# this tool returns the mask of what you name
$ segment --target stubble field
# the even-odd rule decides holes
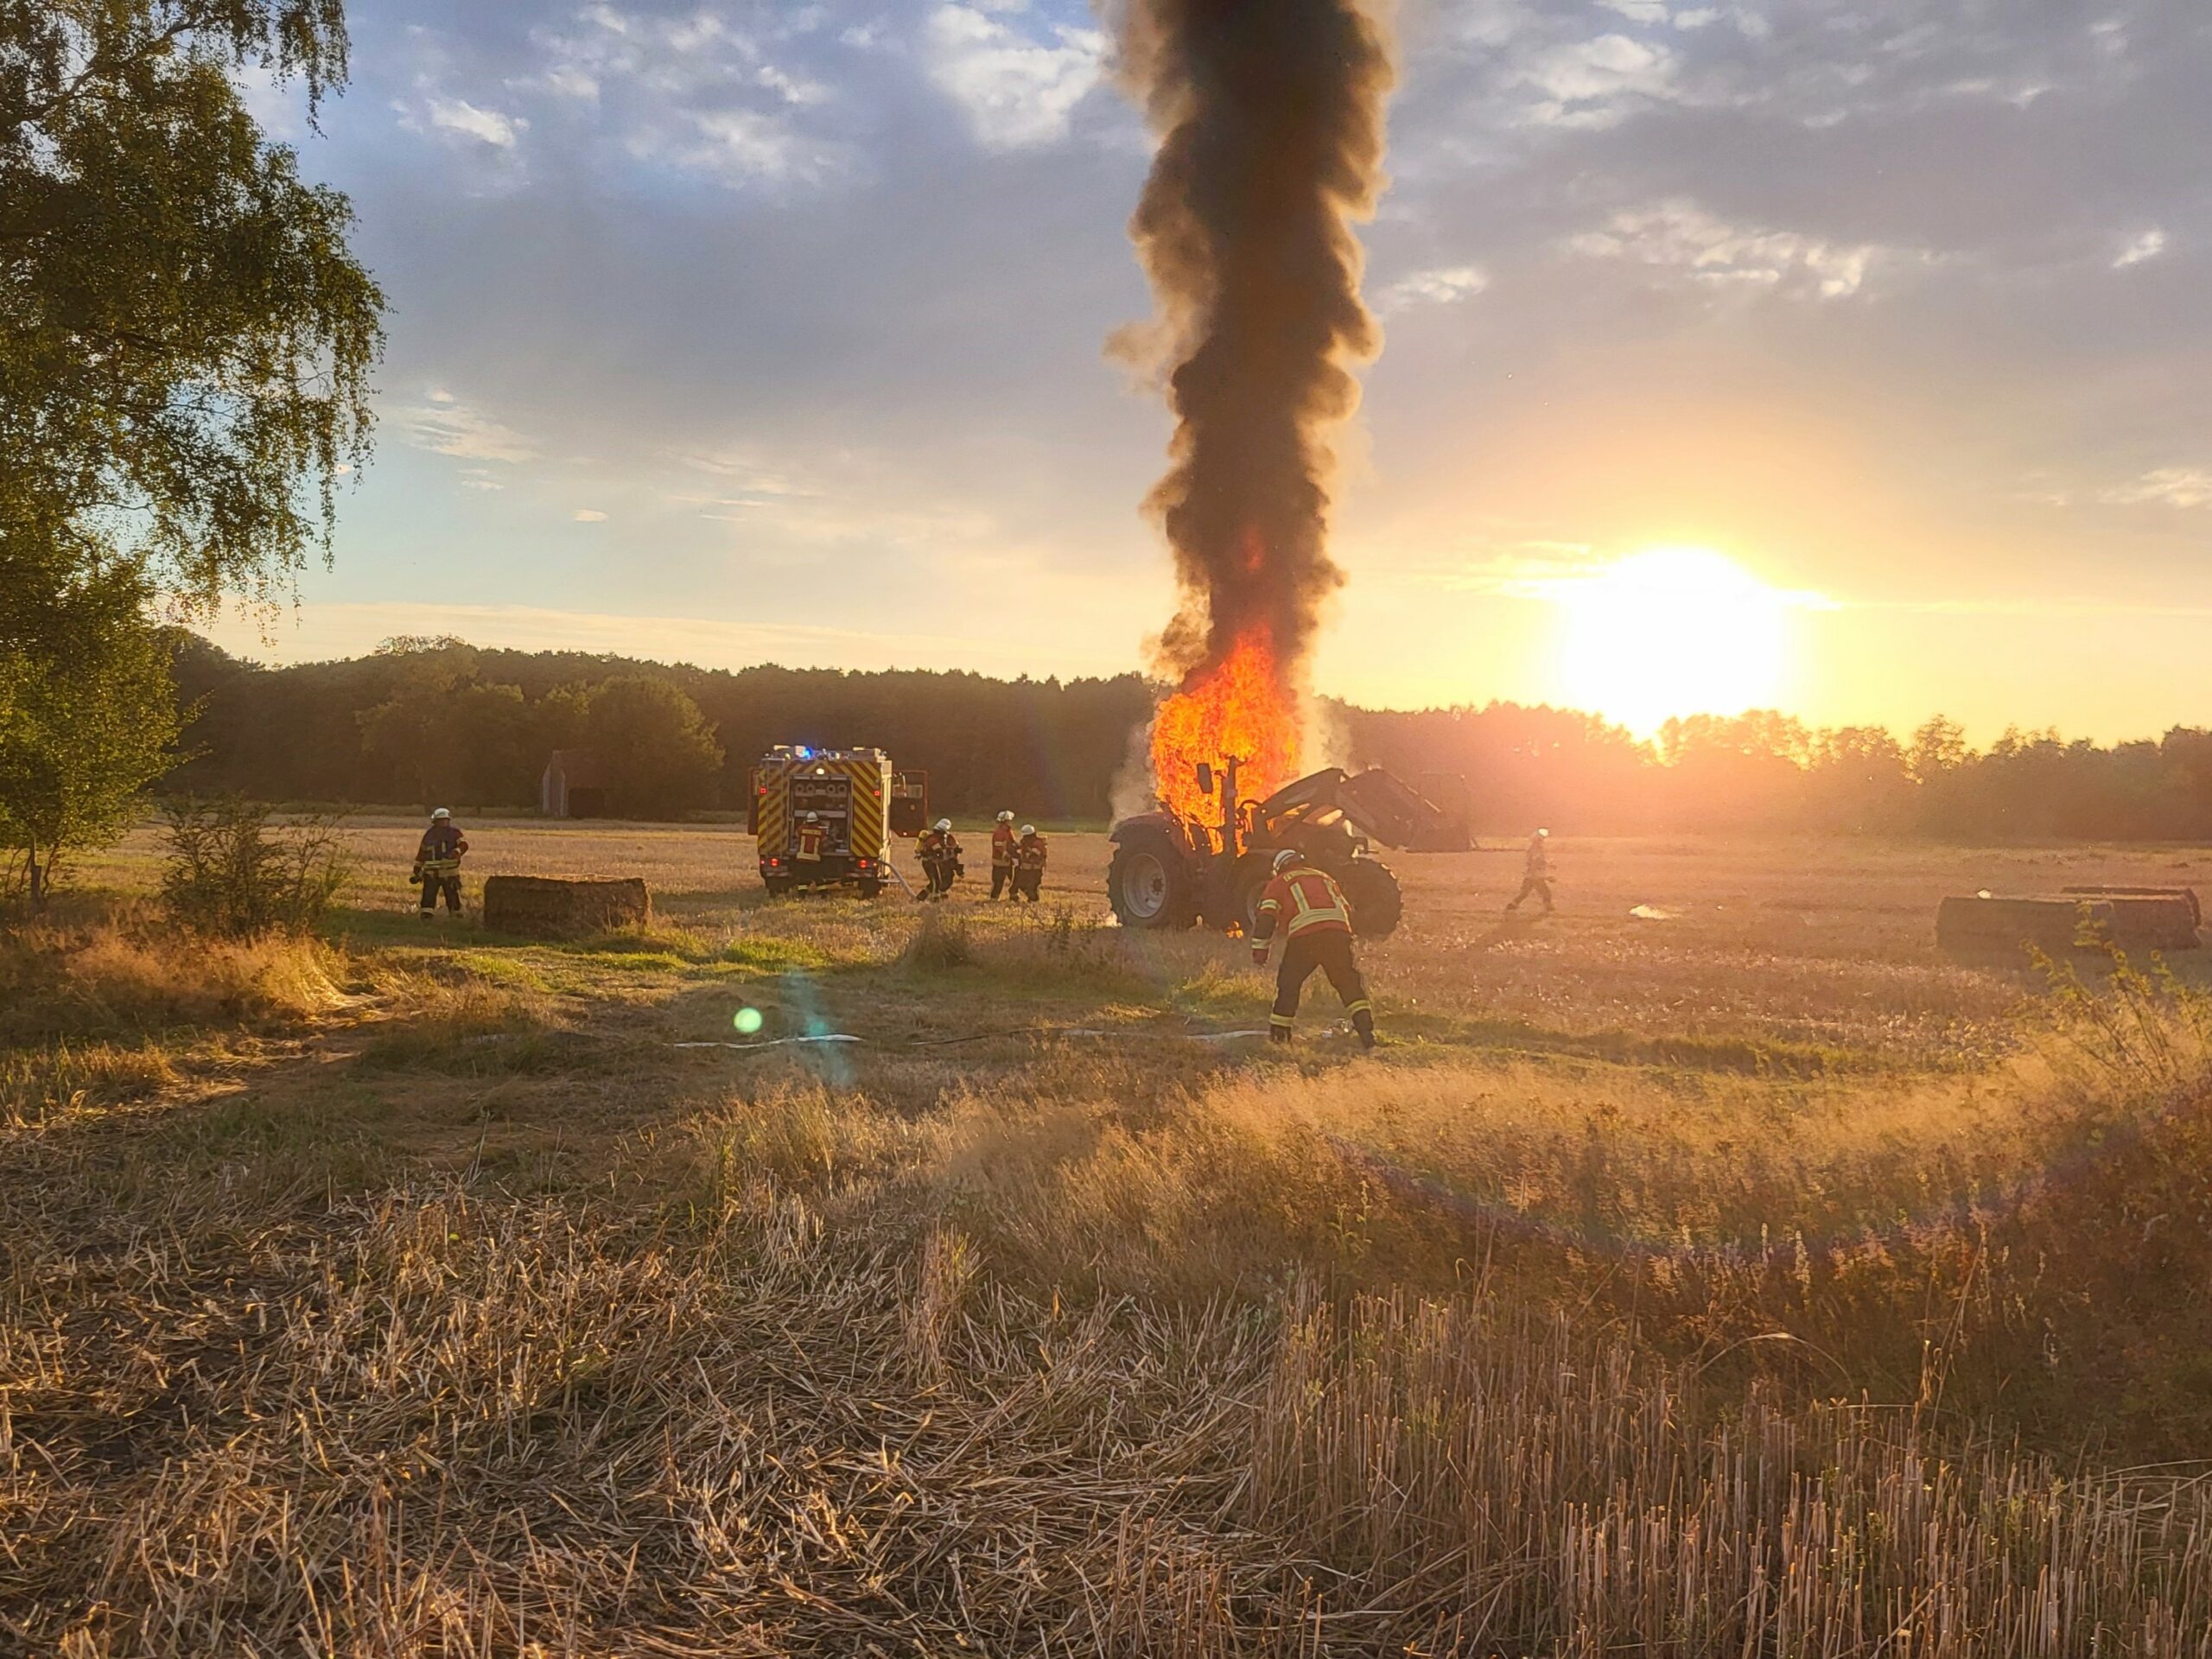
[[[324,943],[182,945],[146,909],[160,843],[149,829],[79,872],[85,890],[50,923],[10,937],[0,1043],[0,1651],[310,1653],[2202,1653],[2212,1623],[2212,1507],[2192,1463],[2209,1448],[2206,1034],[2196,963],[2065,985],[1937,956],[1932,912],[1945,893],[2194,880],[2199,852],[1661,841],[1561,843],[1557,917],[1504,919],[1517,856],[1401,856],[1408,925],[1365,955],[1388,1047],[1360,1057],[1320,988],[1288,1055],[1255,1040],[1269,988],[1232,940],[1128,935],[1107,924],[1103,836],[1058,836],[1042,906],[989,907],[972,875],[950,905],[764,899],[740,831],[503,822],[472,827],[470,873],[644,874],[657,895],[652,928],[563,945],[504,939],[406,913],[412,821],[350,825],[360,865]]]

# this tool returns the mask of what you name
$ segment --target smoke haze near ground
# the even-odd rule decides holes
[[[1171,467],[1147,501],[1173,546],[1185,602],[1161,639],[1160,667],[1185,679],[1224,660],[1238,641],[1262,630],[1285,677],[1295,680],[1306,658],[1321,602],[1343,580],[1325,546],[1334,428],[1357,409],[1359,391],[1350,368],[1379,349],[1380,333],[1359,296],[1362,257],[1351,225],[1371,213],[1382,181],[1383,105],[1392,77],[1383,23],[1374,6],[1351,0],[1128,0],[1108,8],[1121,45],[1121,74],[1160,141],[1130,232],[1155,291],[1159,315],[1147,343],[1163,366],[1177,423]]]

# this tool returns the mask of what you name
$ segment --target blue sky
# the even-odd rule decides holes
[[[1364,240],[1387,340],[1351,442],[1336,548],[1350,575],[1315,667],[1322,689],[1378,704],[1572,696],[1560,646],[1575,582],[1643,546],[1712,545],[1789,597],[1792,671],[1772,699],[1815,720],[1908,722],[1943,708],[1986,735],[2009,721],[2113,736],[2212,718],[2200,662],[2212,606],[2211,7],[2031,0],[1402,0],[1389,196]],[[219,635],[264,660],[335,654],[397,632],[455,632],[480,644],[571,645],[731,665],[755,660],[1101,674],[1135,665],[1173,604],[1165,556],[1136,506],[1161,464],[1166,415],[1102,349],[1149,301],[1122,230],[1147,167],[1147,137],[1111,83],[1109,27],[1086,8],[1039,0],[774,4],[365,0],[351,7],[354,80],[312,136],[283,88],[249,86],[264,118],[356,203],[359,247],[391,299],[376,461],[345,500],[334,570],[305,582],[298,613]]]

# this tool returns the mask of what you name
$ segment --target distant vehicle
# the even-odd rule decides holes
[[[804,889],[852,888],[862,898],[875,898],[892,874],[889,861],[891,836],[918,836],[927,823],[926,773],[897,773],[884,752],[872,748],[816,748],[801,745],[777,745],[753,767],[750,817],[762,880],[772,896]]]
[[[1355,776],[1333,767],[1296,780],[1261,801],[1243,801],[1238,792],[1239,761],[1233,757],[1219,768],[1203,762],[1195,769],[1200,791],[1222,801],[1222,823],[1212,827],[1166,810],[1140,815],[1116,825],[1107,885],[1111,906],[1122,926],[1154,930],[1206,925],[1249,933],[1276,852],[1294,847],[1336,879],[1351,909],[1354,931],[1363,938],[1384,938],[1395,930],[1402,917],[1402,897],[1395,874],[1369,851],[1369,838],[1409,851],[1465,847],[1464,823],[1389,772],[1377,768]]]

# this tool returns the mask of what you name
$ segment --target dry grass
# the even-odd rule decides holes
[[[322,947],[276,935],[246,941],[178,939],[143,918],[126,916],[79,925],[25,925],[0,932],[0,1043],[16,1045],[72,1038],[135,1036],[187,1027],[233,1029],[300,1020],[337,1007],[344,998],[336,979],[345,971]]]
[[[201,965],[126,924],[11,940],[0,1060],[0,1653],[438,1656],[747,1653],[1849,1656],[2212,1656],[2212,1502],[2196,1474],[2212,1437],[2212,1016],[2180,983],[2125,973],[2053,1000],[2024,976],[1951,969],[1924,948],[1916,893],[1973,874],[1881,850],[1583,848],[1562,925],[1497,931],[1478,861],[1410,861],[1421,922],[1370,957],[1395,1047],[1362,1059],[1311,1015],[1292,1054],[1204,1037],[1252,1022],[1264,988],[1217,940],[1132,937],[1100,926],[1084,837],[1060,837],[1055,873],[1082,896],[1039,911],[756,900],[727,832],[656,832],[657,893],[690,857],[696,884],[652,931],[527,948],[360,912],[348,952],[307,951],[331,994],[272,957]],[[866,1044],[734,1052],[673,1045],[728,1037],[739,1003],[779,1033],[854,1031]],[[1630,895],[1681,908],[1679,927],[1599,914]],[[600,842],[561,866],[625,874]]]

